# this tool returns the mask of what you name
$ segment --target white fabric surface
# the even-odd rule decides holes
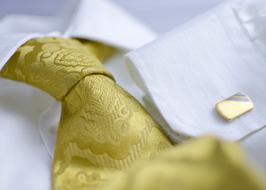
[[[51,189],[51,163],[53,155],[54,144],[60,113],[61,107],[60,103],[45,93],[28,85],[0,78],[0,170],[0,190],[47,190]],[[82,37],[88,39],[101,41],[126,50],[136,48],[146,43],[154,38],[155,34],[142,24],[137,21],[115,5],[105,0],[88,0],[74,1],[67,0],[69,4],[58,11],[58,16],[50,17],[43,17],[23,15],[9,15],[0,21],[0,70],[18,47],[30,39],[43,36]],[[122,62],[123,61],[122,50],[111,59],[107,65],[121,84],[123,86],[137,97],[141,97],[142,93],[134,84]]]
[[[266,129],[259,130],[266,124],[266,63],[266,46],[266,0],[240,0],[238,1],[229,1],[220,5],[200,16],[166,34],[153,42],[127,55],[127,64],[132,75],[136,82],[145,92],[150,101],[164,119],[167,124],[161,124],[165,131],[173,141],[177,142],[189,137],[195,137],[207,134],[213,134],[225,139],[239,140],[252,133],[260,133]],[[244,92],[254,101],[255,107],[253,111],[231,122],[227,122],[220,118],[214,109],[217,102],[238,92]],[[242,143],[249,153],[258,151],[257,155],[253,155],[264,167],[266,172],[266,149],[255,149],[266,144],[265,135],[258,135],[252,139],[250,135]]]
[[[0,119],[1,123],[0,134],[0,190],[15,190],[19,189],[24,190],[46,190],[51,189],[50,184],[51,182],[50,171],[53,154],[54,142],[60,114],[61,105],[45,93],[30,86],[12,81],[0,79]],[[22,15],[9,15],[0,21],[0,68],[2,67],[19,46],[29,39],[45,35],[55,36],[76,37],[82,37],[101,41],[123,49],[134,49],[152,40],[155,36],[150,30],[114,5],[107,1],[101,0],[82,0],[77,4],[75,0],[66,0],[66,6],[59,10],[57,16],[50,17],[46,17]],[[119,84],[131,93],[144,104],[150,101],[150,96],[143,100],[144,92],[137,87],[127,71],[122,58],[124,51],[121,50],[118,54],[111,59],[107,64],[108,69],[113,73]],[[262,162],[266,160],[263,156],[263,152],[257,151],[256,147],[260,147],[260,150],[264,151],[261,140],[263,133],[257,136],[253,135],[245,139],[243,144],[251,158],[257,160],[254,165],[258,164],[260,167]],[[162,121],[169,118],[162,118],[162,114],[158,114],[153,104],[148,104],[148,108],[161,123],[165,126],[167,125]],[[92,29],[88,23],[94,23]],[[99,11],[94,11],[100,7]]]
[[[139,84],[149,95],[173,130],[188,136],[197,136],[208,133],[215,134],[226,139],[237,140],[260,128],[266,124],[266,89],[265,83],[266,79],[265,70],[266,72],[265,58],[258,50],[247,34],[238,16],[238,3],[227,3],[220,6],[165,35],[154,42],[129,54],[129,65],[132,69],[133,76],[139,80]],[[251,112],[231,122],[226,122],[216,115],[214,108],[216,103],[238,92],[243,92],[250,96],[255,105],[255,109]],[[257,4],[257,6],[266,5],[264,0]]]
[[[113,0],[123,7],[132,14],[138,16],[136,17],[142,20],[154,29],[158,33],[162,34],[171,30],[177,26],[184,23],[190,19],[210,9],[215,6],[219,3],[226,1],[224,0]],[[0,8],[0,15],[1,13],[1,6]],[[18,1],[16,0],[10,0],[13,1]],[[26,0],[29,1],[31,0]]]
[[[0,23],[0,38],[6,42],[1,44],[0,49],[5,51],[0,51],[0,70],[5,63],[19,46],[21,45],[31,38],[44,35],[70,37],[77,37],[97,40],[123,49],[134,49],[143,45],[155,39],[155,34],[141,23],[112,3],[107,0],[82,0],[74,1],[76,0],[68,1],[72,6],[67,6],[67,12],[65,6],[63,11],[58,10],[58,16],[52,17],[46,17],[23,15],[10,15],[3,18]]]

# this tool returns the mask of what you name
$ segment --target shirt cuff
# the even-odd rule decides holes
[[[242,1],[231,1],[224,3],[202,15],[168,33],[155,41],[139,49],[129,53],[126,57],[128,67],[133,77],[138,84],[147,94],[160,112],[167,124],[162,126],[171,139],[174,141],[182,140],[182,137],[193,137],[208,134],[213,134],[225,139],[234,140],[238,140],[263,127],[266,123],[266,90],[265,85],[266,77],[265,73],[266,69],[265,58],[261,51],[262,49],[254,41],[251,34],[256,34],[253,21],[262,19],[266,12],[263,0],[252,1],[248,0]],[[255,105],[255,109],[249,113],[231,122],[226,122],[217,115],[214,108],[217,102],[230,96],[238,92],[242,92],[250,96]],[[253,30],[248,30],[249,26],[253,26]],[[262,43],[262,39],[255,39]],[[254,8],[258,9],[260,14]],[[250,23],[248,26],[246,20]]]

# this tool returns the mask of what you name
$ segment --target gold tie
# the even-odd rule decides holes
[[[170,149],[162,153],[157,155],[154,159],[137,163],[130,169],[123,173],[122,175],[111,180],[102,188],[99,190],[266,190],[266,185],[264,181],[247,166],[244,154],[237,143],[222,142],[216,138],[210,137],[202,137],[202,138],[190,140],[186,143]]]
[[[93,189],[115,175],[129,167],[138,160],[147,159],[152,157],[158,152],[172,145],[159,129],[158,126],[149,115],[137,101],[114,82],[113,76],[104,68],[100,61],[108,57],[113,52],[112,48],[96,43],[83,41],[82,43],[74,39],[52,38],[41,38],[31,40],[19,48],[2,70],[1,75],[10,79],[25,82],[41,89],[47,92],[58,100],[62,102],[62,113],[57,135],[57,139],[53,167],[53,188],[56,190],[74,190]]]
[[[57,136],[57,140],[53,165],[53,190],[62,190],[149,190],[234,190],[238,189],[247,190],[260,190],[265,189],[264,183],[257,179],[253,172],[249,170],[238,145],[234,143],[223,143],[211,137],[199,139],[178,147],[173,147],[149,115],[137,101],[115,83],[112,75],[102,66],[101,62],[113,53],[113,49],[97,43],[59,38],[42,38],[29,41],[17,50],[1,72],[1,76],[33,85],[47,92],[62,102],[62,114]],[[165,153],[157,154],[163,150],[170,148]]]

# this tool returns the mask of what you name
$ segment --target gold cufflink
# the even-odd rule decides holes
[[[221,101],[216,104],[216,110],[221,117],[229,121],[239,117],[244,114],[250,111],[254,108],[254,105],[252,101],[248,96],[240,92],[236,94],[222,101]]]

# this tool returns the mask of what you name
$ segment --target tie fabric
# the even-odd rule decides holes
[[[223,142],[213,137],[209,136],[191,140],[186,143],[170,149],[156,156],[153,160],[139,162],[121,176],[117,177],[108,183],[100,190],[241,190],[265,190],[266,188],[265,184],[258,175],[252,172],[247,166],[246,160],[244,155],[238,144],[229,142]]]
[[[194,140],[175,148],[161,131],[156,123],[136,100],[115,83],[114,77],[105,69],[101,63],[112,54],[114,50],[107,46],[89,41],[49,37],[30,40],[18,49],[1,72],[1,76],[14,80],[27,83],[43,90],[62,102],[62,113],[57,135],[57,139],[53,164],[53,190],[62,190],[150,190],[233,190],[237,189],[248,190],[261,190],[265,188],[257,176],[248,168],[243,155],[237,143],[224,143],[212,137],[207,137]]]
[[[166,148],[171,147],[171,143],[163,134],[156,123],[136,100],[115,83],[113,76],[105,69],[100,62],[112,54],[113,49],[107,46],[92,42],[78,41],[73,39],[53,38],[41,38],[31,40],[19,48],[2,71],[2,75],[13,80],[22,81],[39,88],[53,96],[58,100],[62,102],[62,113],[57,135],[57,139],[53,165],[53,189],[58,190],[70,190],[93,189],[105,181],[115,173],[123,170],[129,167],[138,160],[147,159],[153,157],[157,153]]]

